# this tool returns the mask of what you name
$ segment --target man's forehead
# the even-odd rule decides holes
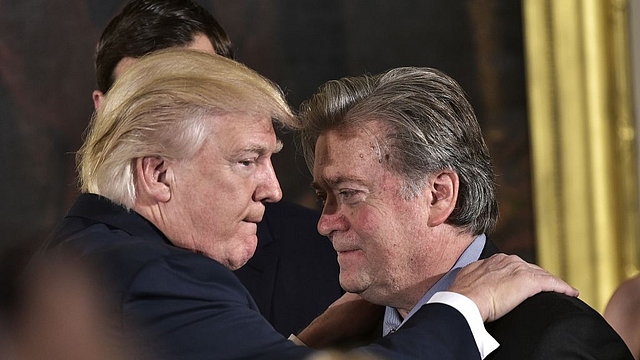
[[[372,153],[380,156],[381,148],[386,142],[386,133],[382,127],[368,123],[361,126],[354,126],[342,127],[329,130],[321,134],[316,142],[315,154],[315,160],[324,159],[328,157],[334,157],[338,159],[342,159],[356,155],[362,158]]]
[[[119,61],[114,69],[113,74],[114,79],[118,79],[131,65],[137,61],[137,59],[132,57],[124,57]]]
[[[211,54],[217,54],[214,47],[210,40],[206,35],[201,33],[196,33],[193,38],[193,41],[184,48],[197,51],[200,51]]]
[[[386,170],[381,162],[382,154],[380,135],[361,128],[355,129],[347,133],[334,130],[323,134],[318,140],[315,156],[314,167],[314,181],[321,182],[331,185],[347,181],[354,182],[365,182],[372,171]]]
[[[375,118],[366,119],[352,122],[328,129],[322,132],[320,136],[333,137],[342,141],[347,141],[363,139],[368,139],[374,142],[380,142],[384,140],[389,132],[389,127],[386,121]]]
[[[281,150],[283,146],[282,141],[277,138],[271,118],[265,115],[260,116],[238,113],[220,115],[211,115],[209,119],[211,123],[211,133],[216,135],[217,139],[224,140],[227,146],[233,147],[228,149],[233,152],[244,151],[263,153],[271,152],[275,153]]]

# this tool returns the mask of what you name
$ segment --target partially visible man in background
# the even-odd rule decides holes
[[[284,336],[300,331],[343,294],[338,281],[338,269],[335,252],[326,238],[318,234],[316,227],[319,216],[318,212],[287,201],[266,204],[264,219],[258,225],[258,247],[255,255],[245,266],[235,272],[252,295],[263,315]],[[226,33],[213,16],[205,8],[190,0],[134,0],[127,3],[105,28],[96,49],[95,66],[98,89],[93,92],[93,101],[96,110],[100,108],[102,101],[116,79],[139,57],[158,50],[168,48],[187,48],[220,55],[231,59],[235,57],[233,46]]]

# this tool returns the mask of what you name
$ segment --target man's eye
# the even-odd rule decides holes
[[[355,205],[362,201],[363,199],[363,192],[359,190],[349,189],[343,189],[338,192],[338,196],[341,200],[342,203],[349,205]]]
[[[357,190],[348,189],[344,190],[339,191],[338,195],[344,199],[348,199],[352,197],[358,193],[358,191]]]
[[[322,193],[316,193],[317,201],[321,203],[324,206],[326,202],[326,194]]]
[[[252,165],[257,161],[254,159],[247,159],[239,161],[239,165],[240,164],[244,166],[248,166],[247,167]]]

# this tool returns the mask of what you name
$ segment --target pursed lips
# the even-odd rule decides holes
[[[248,223],[254,223],[256,224],[263,220],[264,214],[264,206],[261,211],[257,212],[257,211],[247,215],[242,221]]]
[[[246,230],[243,231],[247,231],[250,229],[252,235],[257,235],[257,231],[258,223],[260,220],[256,221],[255,218],[244,218],[239,224],[239,225]]]
[[[342,255],[352,253],[353,253],[361,250],[359,249],[350,249],[352,250],[347,250],[337,251],[337,253]]]
[[[350,266],[347,264],[358,263],[363,259],[364,255],[361,249],[357,248],[345,247],[341,247],[339,251],[336,248],[337,255],[337,259],[341,269],[345,266]]]

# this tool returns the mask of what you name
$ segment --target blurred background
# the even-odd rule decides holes
[[[563,1],[563,7],[551,1],[479,0],[398,0],[315,0],[231,1],[199,0],[220,22],[235,45],[237,59],[280,85],[294,109],[327,80],[367,73],[374,74],[397,66],[425,66],[439,68],[457,80],[466,91],[478,117],[494,161],[497,176],[500,217],[497,230],[489,237],[504,251],[544,265],[562,277],[571,279],[572,269],[597,262],[596,254],[603,252],[611,274],[594,280],[589,270],[582,271],[589,277],[586,296],[592,303],[589,286],[603,298],[609,295],[613,286],[636,271],[636,256],[624,258],[624,252],[635,251],[627,240],[616,239],[610,249],[597,244],[612,242],[608,239],[590,241],[564,227],[573,203],[581,209],[599,208],[597,203],[584,204],[581,199],[598,195],[587,186],[584,193],[562,195],[572,187],[572,179],[590,177],[573,171],[563,178],[546,177],[536,180],[533,170],[543,164],[554,164],[550,172],[560,174],[576,155],[562,155],[563,147],[577,146],[574,140],[561,137],[572,132],[562,127],[563,99],[562,87],[555,82],[533,89],[543,93],[532,101],[531,80],[544,79],[544,70],[557,71],[564,66],[580,70],[581,61],[532,65],[532,59],[553,60],[568,40],[559,33],[560,19],[577,21],[577,36],[592,37],[588,26],[591,18],[602,19],[613,11],[628,19],[630,12],[626,1]],[[126,2],[122,0],[24,0],[0,2],[0,183],[3,187],[0,204],[0,264],[22,261],[62,218],[77,194],[74,152],[81,146],[82,136],[93,110],[91,92],[96,88],[93,66],[94,47],[104,27]],[[309,184],[312,180],[291,134],[282,134],[286,149],[273,159],[286,199],[311,207],[319,208]],[[607,137],[605,144],[617,144],[620,125],[625,129],[623,154],[635,160],[635,129],[614,122],[611,130],[596,136]],[[622,175],[631,191],[618,195],[636,201],[635,164]],[[581,216],[576,226],[589,234],[607,232],[593,227],[600,219]],[[592,250],[579,256],[568,269],[564,258],[573,254],[566,244],[579,244]],[[632,56],[627,36],[615,49],[622,49],[629,82]],[[551,140],[549,159],[536,154],[540,148],[529,139]],[[551,130],[551,139],[530,121],[535,115],[553,123],[541,129]],[[531,102],[550,107],[549,113],[531,113]],[[543,255],[538,246],[541,231],[550,246]],[[618,219],[625,209],[609,207],[610,215]],[[592,169],[590,157],[577,163],[577,167]],[[542,52],[532,52],[532,39],[541,42]],[[578,108],[592,102],[588,96],[579,97]],[[595,72],[615,76],[606,65]],[[636,230],[625,221],[627,238]],[[592,7],[592,3],[605,14],[591,15]],[[531,190],[551,187],[558,191],[550,193]],[[595,34],[608,35],[606,23]],[[628,91],[615,97],[629,99],[632,91]],[[637,222],[637,209],[628,220]],[[579,139],[593,144],[593,136]],[[619,160],[620,152],[607,155]],[[625,108],[632,114],[631,99]],[[581,56],[591,56],[580,47]],[[548,75],[552,80],[560,78],[557,74]],[[555,218],[540,216],[541,211]],[[594,153],[588,145],[585,152]]]

